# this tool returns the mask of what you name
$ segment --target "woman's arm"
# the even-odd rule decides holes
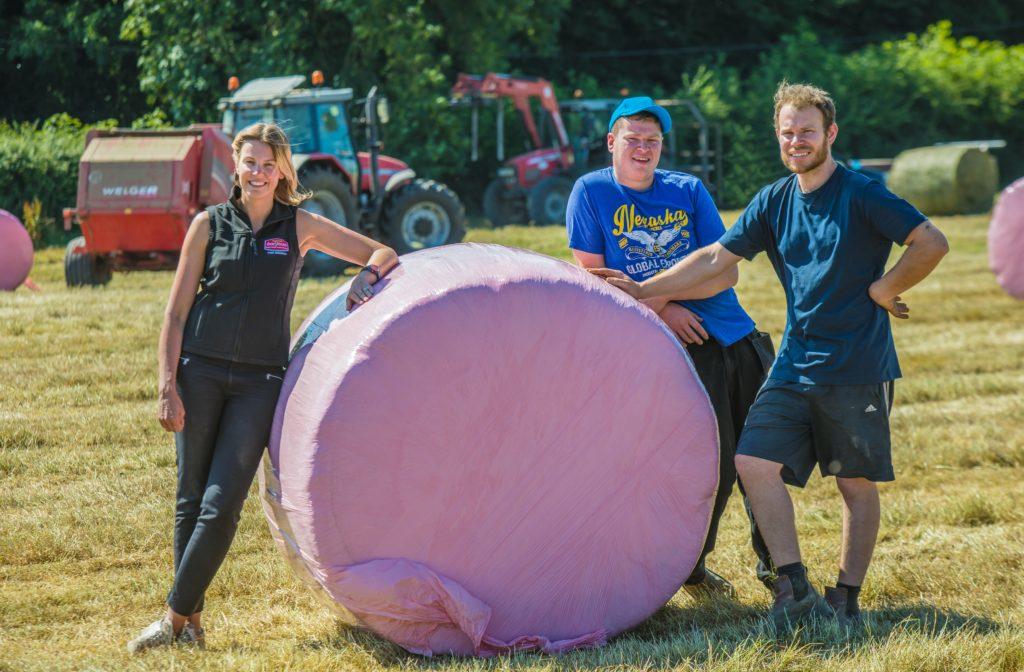
[[[347,301],[349,306],[355,303],[363,303],[373,296],[372,286],[398,263],[398,256],[392,248],[339,225],[324,217],[311,213],[300,208],[297,212],[297,231],[301,254],[305,255],[310,249],[316,249],[349,262],[366,267],[376,267],[380,273],[375,273],[365,269],[356,276],[350,288]]]
[[[185,414],[183,405],[176,388],[177,363],[181,353],[184,326],[195,298],[198,285],[204,269],[206,252],[210,231],[209,215],[204,211],[196,216],[186,234],[166,309],[158,346],[158,419],[165,430],[176,432],[184,428]]]
[[[322,216],[314,214],[300,208],[297,212],[297,230],[301,254],[305,255],[312,248],[352,263],[363,266],[372,265],[379,266],[383,275],[397,264],[398,258],[393,249],[347,228],[341,226]]]

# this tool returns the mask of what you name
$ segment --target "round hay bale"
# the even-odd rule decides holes
[[[289,564],[345,619],[367,627],[413,652],[488,655],[503,651],[531,649],[553,652],[601,644],[606,637],[638,624],[671,598],[691,571],[703,546],[718,481],[717,429],[710,403],[682,346],[651,310],[578,268],[543,255],[491,245],[462,244],[412,253],[381,283],[377,297],[347,314],[342,286],[310,315],[297,333],[261,475],[264,510]]]
[[[988,237],[990,267],[995,275],[998,283],[1006,292],[1017,299],[1024,300],[1024,178],[1021,178],[1005,189],[1000,195],[991,220]]]
[[[991,155],[976,148],[956,145],[947,145],[911,149],[900,153],[895,159],[887,180],[887,188],[911,203],[925,214],[931,216],[980,213],[988,211],[998,188],[999,177],[997,160]]]
[[[19,219],[7,211],[0,209],[0,290],[7,291],[15,290],[26,280],[33,265],[33,258],[34,252],[31,238]]]

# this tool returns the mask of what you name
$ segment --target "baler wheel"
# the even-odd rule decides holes
[[[504,193],[506,188],[500,178],[491,181],[484,192],[483,203],[485,217],[490,221],[493,227],[502,227],[512,224],[526,224],[528,219],[525,204],[521,191],[517,190],[514,198],[510,198]]]
[[[530,217],[534,224],[540,226],[557,224],[564,225],[567,203],[573,185],[569,179],[559,176],[552,176],[539,181],[530,191],[528,197],[528,206]]]
[[[107,284],[111,279],[112,272],[109,264],[106,259],[87,252],[84,236],[79,236],[69,242],[65,251],[64,266],[66,283],[67,287],[90,286],[101,286]]]

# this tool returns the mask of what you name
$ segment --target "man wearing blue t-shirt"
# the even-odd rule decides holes
[[[777,361],[748,415],[735,460],[758,523],[778,569],[772,618],[782,628],[811,613],[832,614],[841,622],[859,618],[857,598],[874,549],[880,516],[877,482],[893,480],[888,416],[892,400],[892,381],[901,376],[890,327],[890,315],[906,320],[909,309],[899,296],[926,277],[949,250],[944,236],[920,212],[873,180],[836,164],[830,151],[837,134],[834,102],[821,88],[782,83],[775,96],[775,127],[783,163],[793,174],[760,190],[735,225],[721,239],[657,276],[640,284],[611,272],[597,272],[638,299],[674,295],[701,284],[764,250],[786,291],[787,321]],[[807,580],[798,545],[793,509],[786,485],[804,486],[816,464],[823,476],[834,475],[844,502],[842,543],[837,587],[827,588],[824,601]],[[908,247],[888,273],[885,267],[893,242]]]
[[[612,267],[638,281],[651,277],[720,238],[725,228],[711,197],[700,180],[689,174],[657,170],[663,133],[671,129],[671,119],[666,110],[647,97],[626,98],[611,115],[607,140],[613,166],[584,175],[577,181],[569,199],[566,218],[569,244],[578,263],[585,268]],[[770,336],[758,332],[731,288],[737,277],[734,269],[699,287],[648,303],[685,344],[716,412],[720,441],[720,481],[705,546],[684,587],[697,598],[715,593],[734,595],[730,582],[705,567],[705,557],[714,549],[719,521],[737,478],[734,460],[736,443],[748,411],[770,367],[774,354]],[[771,583],[773,567],[763,540],[751,518],[752,544],[759,558],[758,575],[767,586]]]

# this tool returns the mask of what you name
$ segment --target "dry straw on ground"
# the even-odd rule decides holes
[[[513,670],[935,670],[1024,670],[1024,334],[1024,305],[1007,298],[995,284],[985,262],[986,217],[938,219],[953,247],[937,274],[907,295],[914,317],[894,328],[907,378],[899,383],[893,421],[897,482],[884,487],[881,538],[863,599],[869,627],[851,636],[823,626],[777,640],[761,621],[769,596],[755,581],[738,499],[732,500],[711,566],[737,582],[739,601],[697,607],[681,593],[645,624],[601,649],[554,658],[527,654],[488,661],[417,658],[367,633],[338,626],[307,592],[276,553],[255,498],[250,496],[233,550],[208,596],[208,651],[164,650],[132,659],[124,650],[125,641],[158,614],[170,577],[174,458],[171,441],[154,420],[156,338],[171,274],[118,274],[106,289],[70,291],[63,287],[59,249],[40,252],[32,275],[44,289],[38,294],[21,291],[0,296],[0,670]],[[816,584],[834,580],[840,521],[839,499],[831,482],[816,478],[796,499],[804,553]],[[741,267],[740,296],[762,327],[778,338],[784,321],[782,293],[764,257]],[[512,228],[500,231],[472,231],[470,239],[527,247],[565,258],[563,230]],[[332,287],[325,281],[303,281],[294,313],[296,324]]]

